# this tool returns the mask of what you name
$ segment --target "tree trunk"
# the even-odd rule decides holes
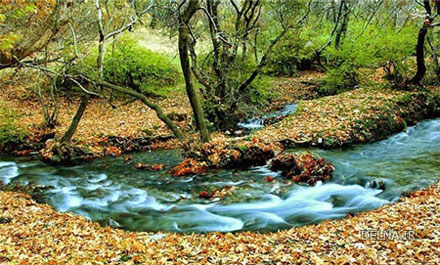
[[[411,83],[418,85],[420,85],[421,81],[423,78],[426,72],[426,68],[424,58],[424,46],[425,38],[427,33],[427,29],[426,27],[422,27],[419,31],[417,43],[416,47],[416,51],[417,71],[415,75],[411,81]]]
[[[63,136],[60,141],[62,143],[68,143],[71,139],[76,131],[78,125],[87,107],[90,95],[84,93],[81,99],[80,104],[74,117],[69,128]],[[97,66],[99,79],[102,79],[103,67],[104,45],[104,37],[102,27],[102,11],[99,4],[99,0],[95,2],[98,13],[98,18],[99,38],[99,42],[98,49],[99,51],[97,59]]]
[[[437,84],[440,80],[440,66],[438,58],[438,49],[436,45],[433,45],[429,38],[427,38],[427,42],[429,45],[432,51],[432,58],[434,65],[434,71],[436,75],[437,79]]]
[[[201,142],[208,142],[210,138],[207,128],[204,116],[204,112],[200,100],[199,95],[199,91],[195,88],[194,84],[194,80],[191,72],[189,54],[189,48],[188,43],[190,36],[189,30],[187,26],[197,8],[199,4],[199,0],[193,0],[188,2],[188,6],[184,13],[180,19],[179,34],[179,40],[178,44],[179,48],[179,53],[181,65],[185,80],[186,87],[186,91],[192,107],[199,131],[200,131]]]
[[[424,7],[426,11],[427,15],[423,23],[423,27],[419,30],[416,48],[417,71],[414,77],[412,78],[411,83],[416,85],[420,85],[423,78],[426,72],[426,67],[424,59],[424,45],[426,36],[428,31],[428,27],[429,27],[432,21],[431,12],[431,8],[429,0],[424,0]],[[436,3],[435,7],[437,8],[438,3]]]
[[[86,109],[90,95],[86,94],[83,94],[80,104],[74,117],[69,128],[65,133],[61,139],[60,143],[66,143],[70,142],[71,139],[76,131],[76,130],[81,119]]]
[[[340,4],[339,5],[338,11],[339,12],[335,13],[335,23],[333,28],[331,32],[327,42],[321,47],[319,49],[315,50],[316,58],[317,61],[319,66],[321,67],[323,71],[326,71],[326,66],[323,65],[321,61],[321,56],[323,52],[328,46],[332,44],[333,38],[339,26],[339,23],[342,15],[344,4],[344,0],[341,0]]]
[[[260,73],[265,65],[266,65],[268,58],[268,57],[271,53],[274,47],[284,36],[290,29],[291,28],[284,28],[282,32],[273,40],[271,44],[267,49],[265,53],[261,59],[258,65],[254,71],[252,73],[249,78],[240,85],[238,89],[238,93],[241,94],[246,93],[247,88]]]
[[[335,48],[338,49],[339,49],[341,42],[341,41],[347,30],[348,25],[349,13],[348,7],[346,2],[344,0],[343,2],[343,7],[344,13],[343,15],[342,22],[336,33],[335,40]]]
[[[98,78],[101,80],[103,77],[103,71],[104,53],[104,40],[100,38],[98,48],[99,54],[98,52],[97,62]]]
[[[147,106],[155,111],[157,116],[160,120],[164,122],[177,138],[182,139],[184,138],[184,136],[179,129],[173,122],[162,110],[158,105],[150,101],[147,97],[140,93],[134,91],[130,89],[122,87],[103,81],[99,81],[95,83],[97,84],[96,85],[107,87],[118,92],[135,97],[142,101]]]
[[[19,61],[29,56],[34,53],[39,51],[48,45],[57,32],[57,28],[62,25],[60,25],[60,16],[63,5],[61,1],[57,1],[57,3],[54,9],[42,28],[32,36],[29,36],[23,39],[16,43],[14,48],[8,53],[0,51],[0,70],[5,68],[12,67],[17,65]]]
[[[157,11],[155,10],[153,10],[150,23],[149,25],[151,29],[155,29],[158,23],[159,17],[159,15]]]
[[[95,0],[95,6],[97,10],[97,22],[99,34],[98,50],[97,65],[98,75],[98,79],[101,80],[103,79],[103,67],[105,50],[105,36],[103,23],[102,18],[103,20],[103,15],[99,0]]]

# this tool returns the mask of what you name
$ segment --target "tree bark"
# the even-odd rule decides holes
[[[104,56],[105,50],[104,52],[105,46],[104,48],[105,41],[105,37],[102,19],[103,16],[102,11],[99,0],[95,0],[95,4],[97,11],[97,20],[99,35],[98,49],[97,64],[98,76],[99,80],[102,80],[103,76],[103,68]]]
[[[85,111],[87,106],[90,95],[84,93],[81,99],[81,101],[76,113],[71,123],[69,128],[65,133],[59,142],[64,143],[69,143],[72,138]]]
[[[50,41],[56,33],[59,25],[62,6],[61,1],[57,1],[56,5],[53,11],[43,27],[33,36],[28,37],[17,43],[15,47],[11,51],[9,54],[4,53],[0,51],[0,70],[5,68],[12,67],[18,64],[19,61],[42,49],[47,46]]]
[[[416,49],[416,50],[417,72],[411,81],[413,84],[420,85],[421,81],[423,78],[426,72],[426,68],[424,58],[424,45],[425,39],[427,32],[427,28],[423,27],[419,30],[419,31]]]
[[[434,70],[437,78],[437,82],[439,82],[440,80],[440,66],[438,58],[438,49],[436,45],[433,45],[429,38],[427,38],[427,42],[429,45],[432,51],[432,58],[434,65]]]
[[[426,72],[426,67],[424,59],[424,45],[426,36],[428,31],[428,27],[429,27],[432,21],[431,12],[431,8],[429,0],[424,0],[424,5],[427,15],[423,23],[423,25],[420,29],[418,35],[416,50],[417,71],[414,77],[412,78],[411,83],[416,85],[420,85],[423,78]]]
[[[341,18],[344,4],[344,0],[342,0],[339,6],[339,7],[336,19],[335,24],[331,32],[328,40],[327,43],[322,46],[322,47],[315,51],[319,59],[323,51],[332,43],[333,37],[339,25],[340,19]]]
[[[335,48],[338,49],[339,49],[343,35],[346,33],[348,25],[349,15],[350,12],[349,12],[347,4],[344,0],[343,2],[343,7],[344,13],[343,15],[342,22],[336,33],[335,40]]]
[[[178,44],[179,48],[179,53],[181,65],[185,80],[186,90],[197,124],[200,134],[201,142],[207,142],[211,139],[207,128],[204,116],[204,112],[202,106],[199,95],[199,91],[195,88],[194,83],[194,79],[191,72],[190,62],[189,55],[189,43],[190,34],[187,25],[191,19],[195,12],[199,4],[199,0],[193,0],[188,2],[188,6],[180,19],[179,34],[179,40]]]
[[[103,81],[97,81],[95,84],[99,86],[103,86],[124,94],[132,96],[139,99],[140,100],[147,106],[155,111],[157,116],[160,120],[164,122],[177,138],[182,139],[184,138],[184,136],[177,126],[173,123],[173,122],[162,110],[158,105],[150,101],[147,97],[140,93],[134,91],[130,89],[122,87]]]

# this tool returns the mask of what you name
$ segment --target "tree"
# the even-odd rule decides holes
[[[199,6],[199,0],[190,0],[183,14],[179,16],[179,38],[178,43],[180,60],[183,74],[185,79],[186,89],[187,94],[194,114],[196,120],[197,126],[200,132],[201,142],[208,142],[210,138],[205,119],[204,115],[204,111],[201,103],[198,89],[194,85],[194,80],[191,72],[189,54],[189,46],[190,32],[189,23],[195,12]]]
[[[60,26],[65,23],[64,16],[63,16],[68,6],[65,2],[59,0],[57,1],[48,1],[48,4],[37,5],[25,2],[19,3],[15,6],[4,10],[11,10],[2,14],[1,19],[17,22],[21,22],[26,15],[27,14],[37,9],[37,18],[33,18],[40,22],[41,26],[36,29],[31,35],[29,31],[20,34],[18,27],[20,23],[14,25],[11,23],[8,27],[4,27],[10,32],[6,35],[9,39],[3,37],[2,41],[8,44],[4,47],[0,47],[0,70],[2,69],[16,66],[20,61],[39,51],[48,45],[48,44],[58,32]],[[2,3],[0,7],[8,4]]]
[[[291,28],[300,26],[305,20],[310,10],[310,1],[307,6],[301,1],[274,1],[269,4],[259,1],[244,0],[239,3],[234,1],[224,2],[216,0],[202,1],[198,8],[193,8],[193,12],[200,11],[202,25],[193,23],[186,23],[187,29],[182,28],[181,33],[191,35],[191,41],[187,41],[191,60],[190,67],[192,72],[197,80],[204,88],[202,94],[205,102],[204,106],[209,120],[218,128],[224,130],[235,127],[241,116],[236,112],[240,107],[251,103],[249,98],[255,91],[251,89],[251,85],[260,73],[267,62],[273,48],[285,35]],[[261,58],[253,65],[247,61],[247,47],[252,44],[250,36],[256,36],[265,8],[273,12],[266,12],[268,17],[279,21],[277,25],[279,29],[275,36],[271,39],[262,51],[258,51],[258,47],[253,47],[258,58],[258,53],[262,54]],[[200,52],[196,49],[197,41],[203,37],[207,28],[211,46],[208,54],[202,54],[203,63],[199,65]],[[188,67],[188,62],[184,62],[186,72]],[[186,61],[186,55],[180,58]]]
[[[95,5],[97,12],[97,21],[99,36],[97,63],[97,80],[93,80],[86,76],[83,77],[91,87],[97,86],[102,88],[104,87],[108,88],[112,91],[116,91],[133,97],[140,100],[148,107],[155,111],[159,119],[165,123],[177,138],[181,139],[184,137],[176,125],[165,115],[160,106],[150,101],[146,96],[139,92],[134,91],[133,89],[121,87],[103,80],[105,48],[105,42],[110,39],[118,37],[124,32],[130,30],[139,20],[141,16],[145,14],[151,9],[152,5],[149,5],[134,16],[129,16],[129,22],[124,23],[123,25],[107,33],[104,32],[103,13],[100,2],[100,0],[95,0]],[[62,138],[61,142],[68,142],[74,134],[87,105],[90,93],[83,89],[85,93],[82,98],[76,114],[73,119],[71,125]],[[108,6],[106,6],[107,17],[110,17],[108,22],[111,22],[113,18],[110,16]],[[110,97],[110,101],[113,94],[113,92]],[[107,1],[105,5],[109,5]]]
[[[81,89],[82,93],[81,101],[69,127],[59,141],[69,142],[73,136],[80,121],[85,111],[90,97],[108,97],[103,89],[95,89],[98,87],[107,88],[111,91],[117,91],[138,99],[155,111],[159,119],[163,121],[178,138],[183,138],[183,135],[175,124],[167,117],[159,106],[151,101],[144,95],[140,93],[133,93],[132,89],[118,86],[105,81],[102,75],[106,41],[114,41],[123,33],[131,30],[144,14],[152,8],[150,1],[135,1],[128,3],[122,0],[106,1],[95,0],[93,3],[81,0],[77,2],[60,0],[44,2],[40,1],[22,2],[26,4],[33,3],[32,8],[36,8],[40,26],[37,30],[30,27],[22,27],[26,21],[35,16],[33,12],[24,13],[20,10],[22,15],[15,19],[10,19],[14,14],[7,14],[0,17],[0,19],[6,18],[7,23],[4,28],[12,29],[23,36],[28,33],[31,37],[16,41],[6,49],[0,49],[1,63],[0,68],[32,69],[41,73],[50,80],[52,94],[57,92],[57,84],[70,82]],[[98,53],[95,72],[85,73],[76,70],[76,64],[82,55],[78,51],[78,40],[82,41],[81,45],[89,50],[96,40],[98,35]],[[90,21],[90,12],[95,5],[96,15],[96,21]],[[56,117],[57,107],[51,115],[46,107],[45,115],[51,119]],[[0,12],[2,5],[8,5],[5,10],[17,8],[13,5],[0,3]],[[143,6],[142,2],[149,2]],[[22,10],[27,10],[25,5]],[[48,104],[42,103],[43,107]],[[98,29],[98,33],[93,29]],[[37,83],[41,79],[37,78]],[[53,100],[57,99],[56,95]],[[57,38],[53,37],[57,34]]]
[[[432,23],[435,18],[432,16],[432,12],[431,5],[429,0],[423,1],[423,6],[426,12],[426,15],[422,26],[419,31],[417,40],[416,51],[417,70],[416,73],[410,82],[416,85],[420,85],[421,82],[426,72],[426,68],[424,56],[425,56],[425,39],[429,29],[440,25],[439,23]],[[434,1],[434,6],[436,10],[438,16],[440,13],[440,1]]]
[[[342,17],[342,22],[338,29],[336,30],[335,43],[335,48],[338,49],[344,36],[346,33],[348,26],[349,17],[350,13],[350,8],[349,10],[348,4],[345,0],[341,0],[342,9],[340,10],[343,12]]]
[[[322,64],[321,60],[321,56],[325,49],[332,44],[334,35],[336,33],[337,35],[335,39],[335,48],[337,49],[339,48],[341,36],[343,31],[346,31],[347,28],[349,11],[346,11],[344,14],[344,9],[348,9],[345,0],[341,0],[339,3],[339,6],[336,13],[335,2],[332,2],[332,6],[331,10],[333,11],[334,15],[334,25],[327,42],[318,49],[315,51],[318,63],[324,71],[327,68]],[[340,27],[340,21],[342,16],[344,21],[341,26]]]
[[[81,119],[86,109],[90,96],[89,94],[85,93],[83,93],[80,104],[76,113],[72,120],[71,124],[66,132],[65,132],[60,141],[62,143],[68,143],[71,139],[72,138]]]

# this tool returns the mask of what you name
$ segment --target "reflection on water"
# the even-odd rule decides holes
[[[376,208],[397,198],[403,191],[428,186],[440,178],[440,119],[423,122],[416,126],[378,143],[357,146],[349,149],[333,150],[314,150],[335,164],[336,170],[332,182],[311,187],[284,184],[284,180],[276,172],[272,172],[266,167],[256,167],[245,170],[227,170],[213,171],[205,176],[174,178],[165,171],[153,172],[136,170],[134,166],[137,162],[150,163],[164,163],[166,170],[178,163],[181,158],[178,150],[170,151],[147,152],[133,155],[133,165],[123,163],[123,158],[105,158],[75,167],[48,166],[41,162],[24,158],[1,157],[0,162],[0,180],[4,183],[25,184],[29,183],[50,186],[45,195],[45,200],[59,211],[71,211],[94,220],[106,220],[107,223],[127,229],[145,231],[168,231],[191,232],[249,230],[273,230],[317,222],[325,219],[342,218],[347,214]],[[198,198],[199,191],[217,188],[224,186],[235,186],[234,193],[225,198],[208,201]],[[269,175],[275,178],[276,182],[265,182],[264,178]]]

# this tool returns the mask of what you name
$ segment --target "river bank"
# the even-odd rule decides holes
[[[172,134],[156,116],[154,112],[138,101],[134,101],[124,105],[126,99],[122,98],[113,102],[118,108],[112,108],[109,104],[107,99],[97,98],[91,98],[84,115],[72,140],[70,145],[84,149],[97,157],[108,156],[116,156],[127,152],[176,148],[182,144],[173,138]],[[0,123],[5,129],[6,141],[0,143],[0,152],[15,155],[23,155],[36,154],[45,147],[46,141],[51,138],[60,138],[67,129],[75,113],[80,101],[80,95],[71,92],[59,96],[57,124],[53,130],[42,130],[41,126],[44,120],[41,104],[37,99],[24,88],[5,86],[0,90],[0,110],[5,110]],[[187,132],[191,129],[190,122],[190,105],[186,98],[180,95],[185,92],[179,88],[172,92],[168,97],[161,99],[161,105],[168,113],[183,131]],[[21,132],[19,136],[7,134],[17,134]]]
[[[440,245],[439,236],[440,213],[436,210],[440,207],[440,183],[421,191],[417,191],[395,203],[384,206],[377,210],[367,212],[342,220],[328,221],[315,225],[305,226],[268,234],[245,232],[233,234],[212,233],[195,235],[191,234],[186,235],[170,233],[133,233],[107,227],[105,228],[80,216],[68,213],[58,213],[51,206],[36,203],[27,195],[11,192],[0,192],[0,243],[0,263],[6,264],[177,264],[191,263],[204,264],[359,264],[434,264],[439,262]],[[394,236],[385,240],[374,237],[367,238],[364,231],[382,233],[386,231],[394,231]]]
[[[256,132],[251,136],[262,140],[281,143],[285,148],[314,146],[325,148],[334,148],[361,143],[375,142],[401,131],[423,119],[434,118],[440,116],[440,89],[435,86],[418,91],[399,91],[387,89],[361,88],[336,95],[307,101],[300,101],[297,112],[281,121]]]
[[[303,72],[300,77],[276,79],[273,84],[278,96],[263,110],[268,112],[296,102],[294,113],[289,115],[276,115],[264,126],[248,135],[235,135],[231,136],[221,132],[212,133],[213,142],[226,142],[229,146],[246,145],[253,142],[262,142],[276,146],[275,151],[285,148],[313,146],[327,148],[334,148],[361,143],[374,142],[401,131],[421,120],[440,116],[440,89],[431,87],[417,91],[400,91],[363,85],[360,88],[333,96],[320,97],[315,84],[323,75],[319,73]],[[133,102],[115,109],[110,107],[105,99],[92,98],[69,148],[55,148],[46,145],[46,141],[52,137],[59,138],[67,128],[77,108],[72,102],[80,98],[64,96],[60,97],[58,120],[59,124],[51,131],[40,131],[39,126],[43,119],[40,103],[32,97],[27,96],[26,91],[6,86],[0,93],[0,106],[6,106],[14,115],[15,125],[25,136],[11,142],[0,144],[0,151],[15,155],[41,154],[44,160],[51,162],[65,159],[71,163],[76,154],[69,153],[76,148],[86,154],[84,160],[79,156],[77,163],[104,156],[118,156],[126,153],[140,151],[178,148],[183,146],[183,142],[174,138],[164,125],[155,115],[153,111],[146,108],[139,102]],[[191,110],[182,89],[176,89],[160,103],[191,141],[197,141],[197,136],[191,123]],[[57,151],[64,149],[70,151],[65,154]],[[52,159],[53,152],[61,154]]]
[[[206,149],[211,151],[208,155],[196,157],[197,166],[204,163],[212,164],[212,157],[221,157],[224,152],[232,152],[236,146],[243,146],[260,148],[261,143],[269,144],[275,152],[290,148],[302,148],[315,147],[327,149],[333,149],[363,143],[370,143],[378,141],[405,130],[409,127],[425,119],[440,117],[440,89],[436,87],[425,88],[415,91],[402,91],[380,88],[363,87],[336,95],[308,100],[301,100],[297,103],[298,109],[292,114],[275,117],[281,120],[265,126],[260,124],[261,129],[254,130],[250,135],[241,137],[227,137],[218,134],[211,145],[226,147],[222,148],[212,148],[208,145],[192,145],[193,152],[204,153]]]
[[[205,154],[213,163],[220,163],[222,155],[232,159],[240,153],[246,161],[255,144],[272,155],[272,149],[280,150],[289,146],[282,141],[286,136],[305,146],[335,147],[377,140],[399,131],[406,131],[374,144],[359,145],[347,150],[315,150],[336,167],[331,183],[308,186],[298,185],[264,166],[264,160],[255,167],[239,170],[215,166],[203,175],[175,178],[168,172],[182,160],[179,150],[138,153],[129,158],[107,157],[74,167],[52,166],[33,159],[2,158],[0,180],[5,183],[28,185],[37,184],[43,202],[50,203],[58,212],[50,206],[36,203],[27,195],[4,191],[0,192],[0,242],[8,242],[0,248],[0,263],[12,264],[16,261],[27,263],[80,264],[88,262],[95,264],[140,264],[145,263],[171,264],[188,262],[206,264],[230,263],[285,264],[308,262],[313,263],[351,263],[368,261],[379,263],[401,263],[410,259],[417,263],[423,263],[434,257],[426,249],[439,248],[438,236],[436,228],[439,184],[432,185],[426,192],[418,192],[410,198],[403,198],[401,202],[385,205],[414,190],[430,185],[438,180],[438,120],[425,121],[414,127],[405,130],[406,126],[436,114],[438,109],[438,90],[433,88],[422,91],[399,91],[362,88],[330,97],[300,101],[298,111],[279,122],[254,132],[250,136],[230,137],[217,133],[213,135],[212,152]],[[416,239],[404,241],[376,241],[362,240],[360,231],[382,231],[387,229],[415,231]],[[176,234],[172,232],[195,232],[253,230],[275,231],[279,229],[287,229],[277,233],[242,232],[238,233]],[[138,163],[161,165],[156,172],[145,171],[135,168]],[[138,231],[160,231],[157,233],[133,233],[98,225],[98,223]],[[337,145],[322,145],[335,136]],[[313,135],[304,142],[304,132],[321,133]],[[123,147],[128,145],[123,138],[114,138]],[[325,220],[345,217],[349,218],[338,222]],[[107,244],[103,251],[95,252],[102,243]],[[93,142],[100,138],[91,138],[91,147],[96,148]],[[201,197],[205,194],[215,194],[209,198]],[[406,253],[406,249],[415,249],[414,253]],[[76,214],[95,220],[91,222]],[[319,110],[328,116],[318,115]],[[352,132],[362,133],[362,138]]]
[[[306,149],[286,150],[272,159],[271,165],[264,164],[266,156],[273,156],[271,152],[260,153],[261,164],[239,169],[233,168],[217,169],[222,166],[228,167],[235,163],[232,158],[248,163],[248,154],[256,154],[256,148],[233,147],[232,153],[221,153],[220,158],[208,148],[203,154],[193,153],[194,157],[207,155],[211,162],[201,171],[186,176],[187,170],[178,166],[183,158],[180,150],[168,150],[133,153],[130,161],[123,157],[107,157],[74,166],[51,165],[31,157],[0,156],[0,180],[4,185],[1,189],[31,193],[36,200],[50,204],[58,211],[75,213],[102,224],[134,231],[162,231],[188,233],[194,232],[201,233],[217,231],[275,231],[303,225],[314,224],[325,220],[343,218],[347,215],[375,209],[397,200],[404,194],[427,187],[437,182],[440,178],[438,169],[440,165],[440,118],[424,121],[388,138],[375,143],[359,145],[348,148],[330,150],[314,149],[315,156],[306,155]],[[146,169],[138,169],[139,164],[146,165]],[[218,144],[213,147],[223,150],[222,145]],[[176,173],[180,171],[178,178],[169,172]],[[268,147],[256,142],[262,148]],[[299,150],[304,156],[297,156]],[[150,169],[148,165],[157,165]]]
[[[60,93],[58,107],[58,122],[53,130],[42,130],[41,125],[44,119],[40,101],[26,90],[23,83],[23,87],[4,86],[0,92],[0,114],[3,115],[0,125],[5,128],[4,139],[0,139],[0,153],[10,154],[16,156],[41,154],[43,160],[53,163],[65,160],[67,164],[75,164],[89,161],[96,158],[107,156],[119,156],[123,154],[132,152],[178,148],[182,147],[183,142],[174,138],[172,134],[151,109],[146,108],[141,102],[135,101],[126,104],[126,99],[116,99],[112,104],[118,108],[110,107],[107,99],[91,98],[89,104],[74,136],[69,146],[64,145],[53,148],[53,143],[46,145],[46,140],[54,138],[59,139],[67,129],[80,101],[80,96],[68,91]],[[264,107],[263,112],[269,112],[282,108],[286,104],[302,99],[311,99],[317,97],[316,87],[307,83],[322,77],[322,74],[314,72],[303,72],[300,77],[286,78],[278,78],[273,80],[273,90],[277,92],[277,96],[268,104]],[[189,141],[197,142],[198,137],[191,119],[191,109],[183,88],[178,86],[164,98],[160,99],[160,104],[170,117],[185,134]],[[227,138],[223,132],[213,132],[212,139],[222,141]]]

